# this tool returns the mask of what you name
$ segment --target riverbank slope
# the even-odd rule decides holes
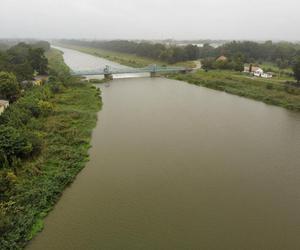
[[[232,94],[256,100],[261,101],[265,103],[283,107],[292,110],[300,111],[300,88],[290,84],[287,84],[284,79],[266,79],[255,77],[251,77],[239,72],[220,70],[213,70],[206,72],[202,70],[198,70],[197,72],[186,74],[173,74],[168,76],[169,78],[188,82],[195,85],[202,86],[226,92]]]
[[[42,140],[41,150],[40,154],[21,163],[18,169],[14,171],[3,167],[0,172],[1,193],[0,214],[0,249],[20,249],[43,228],[43,219],[56,203],[63,191],[74,179],[87,162],[92,130],[96,126],[97,114],[102,104],[99,90],[88,83],[82,83],[76,79],[70,77],[68,68],[64,63],[62,55],[58,50],[51,49],[47,54],[50,68],[50,78],[55,78],[54,82],[28,91],[34,91],[33,99],[41,92],[51,93],[47,101],[54,111],[49,115],[30,119],[23,129],[29,129],[40,136]]]

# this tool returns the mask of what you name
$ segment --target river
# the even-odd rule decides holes
[[[161,78],[126,78],[113,80],[108,86],[101,85],[104,107],[98,114],[98,123],[93,132],[90,160],[85,168],[77,177],[74,183],[66,190],[54,209],[45,220],[45,228],[28,246],[28,250],[43,250],[154,249],[253,250],[293,250],[300,249],[300,114],[277,107],[178,81]],[[63,48],[66,63],[73,69],[94,68],[107,64],[117,66],[116,64],[100,58]]]

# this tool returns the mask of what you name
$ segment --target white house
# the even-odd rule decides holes
[[[0,100],[0,115],[3,113],[5,109],[9,106],[9,102],[5,100]]]
[[[273,73],[270,72],[264,73],[263,69],[260,69],[262,68],[255,66],[249,67],[245,66],[247,67],[244,67],[244,72],[247,73],[253,74],[254,76],[258,77],[267,78],[271,78],[273,77]]]
[[[257,68],[254,72],[254,76],[261,77],[264,73],[264,72],[261,68]]]

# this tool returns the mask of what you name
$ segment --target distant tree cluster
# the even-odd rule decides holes
[[[141,43],[130,41],[124,40],[102,41],[96,41],[88,42],[90,41],[72,40],[64,40],[61,42],[65,42],[69,44],[76,45],[98,48],[119,52],[133,54],[140,56],[146,57],[157,60],[161,60],[170,63],[174,63],[182,61],[195,60],[199,58],[199,49],[196,45],[178,46],[168,46],[164,44],[159,43],[139,42]]]
[[[294,58],[300,55],[300,45],[286,42],[274,43],[272,41],[268,41],[264,43],[260,43],[248,41],[240,42],[232,41],[234,42],[227,43],[219,47],[215,48],[207,44],[202,47],[199,52],[201,58],[213,57],[217,57],[223,55],[229,58],[232,58],[238,56],[242,58],[242,60],[248,63],[257,62],[271,62],[276,64],[280,68],[286,68],[292,66]]]
[[[18,81],[20,81],[32,79],[35,72],[39,74],[46,74],[48,69],[48,61],[44,54],[45,50],[50,44],[46,45],[46,42],[31,45],[24,43],[20,43],[4,51],[0,51],[0,71],[4,71],[13,73],[16,77]]]
[[[236,56],[236,57],[224,60],[217,60],[214,58],[206,58],[201,61],[202,65],[202,68],[207,71],[208,70],[216,69],[225,70],[231,70],[238,71],[240,72],[244,70],[244,61],[242,57]]]

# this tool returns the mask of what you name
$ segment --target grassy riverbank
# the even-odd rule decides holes
[[[272,79],[254,78],[241,73],[230,71],[222,71],[214,70],[207,72],[200,70],[195,73],[170,75],[169,78],[185,81],[189,83],[214,89],[249,98],[265,102],[265,103],[280,106],[288,109],[300,111],[300,88],[286,84],[285,79]]]
[[[68,67],[64,64],[62,54],[56,50],[52,50],[47,54],[51,71],[51,77],[55,77],[56,81],[38,88],[31,90],[21,99],[39,95],[39,92],[51,93],[46,101],[53,107],[53,111],[50,115],[31,118],[25,126],[24,130],[29,130],[42,138],[41,152],[36,156],[22,162],[18,168],[13,170],[1,167],[0,174],[1,195],[0,212],[0,249],[20,249],[43,228],[43,219],[55,204],[63,191],[74,179],[87,162],[92,130],[96,126],[97,113],[101,106],[100,91],[88,83],[82,83],[68,75]]]
[[[132,67],[137,68],[145,67],[150,65],[152,64],[156,64],[161,66],[163,65],[167,65],[167,63],[162,61],[152,59],[138,56],[132,54],[116,52],[97,48],[93,48],[81,46],[73,45],[63,43],[58,43],[55,45],[62,47],[71,49],[99,57],[104,58],[111,61],[116,62],[123,65]],[[192,61],[188,61],[184,62],[180,62],[173,65],[179,66],[182,66],[191,68],[195,67],[195,63]]]

